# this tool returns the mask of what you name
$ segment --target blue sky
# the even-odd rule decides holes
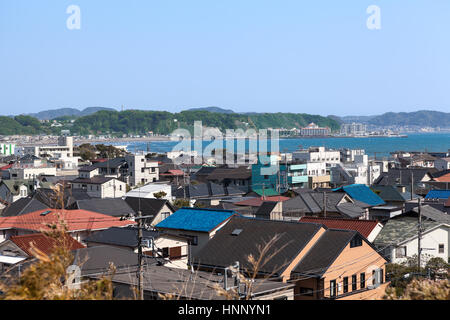
[[[216,106],[237,111],[258,112],[301,112],[325,115],[371,115],[391,111],[399,112],[426,109],[450,112],[450,17],[450,0],[395,0],[343,0],[339,1],[257,0],[131,0],[127,1],[83,0],[0,0],[0,114],[17,114],[64,107],[83,108],[97,106],[176,111],[192,107]],[[73,4],[81,8],[81,30],[70,30],[66,28],[67,7]],[[381,30],[369,30],[366,26],[368,5],[378,5],[381,10]]]

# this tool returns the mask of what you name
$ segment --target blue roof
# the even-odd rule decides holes
[[[430,191],[429,191],[425,198],[426,199],[448,199],[450,196],[450,190],[432,190]]]
[[[215,229],[219,225],[234,215],[238,214],[237,212],[230,210],[217,210],[211,209],[189,208],[181,208],[155,226],[157,228],[163,228],[194,231],[205,232],[209,232]]]
[[[353,184],[334,189],[332,191],[343,191],[348,194],[351,198],[368,204],[372,206],[382,205],[386,203],[367,186],[362,184]]]

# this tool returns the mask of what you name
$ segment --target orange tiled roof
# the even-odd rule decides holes
[[[120,218],[85,210],[72,210],[50,209],[45,209],[33,212],[24,215],[0,218],[0,230],[11,229],[23,229],[36,231],[49,230],[48,224],[55,224],[58,220],[65,220],[69,232],[85,230],[95,230],[106,229],[112,227],[120,227],[134,224],[136,223],[128,220],[120,221]]]
[[[26,235],[17,236],[13,236],[9,239],[18,246],[22,250],[30,256],[34,256],[34,255],[31,249],[31,243],[36,248],[48,255],[51,254],[54,249],[58,244],[56,239],[52,238],[41,233]],[[84,246],[69,235],[66,235],[65,242],[70,250],[74,250],[84,248]]]
[[[363,236],[367,238],[373,230],[377,225],[379,221],[373,220],[346,219],[336,218],[329,218],[307,217],[302,217],[299,222],[305,222],[320,223],[331,229],[335,229],[354,230],[359,232]]]
[[[450,182],[450,173],[446,174],[436,178],[434,178],[435,181],[442,182]]]

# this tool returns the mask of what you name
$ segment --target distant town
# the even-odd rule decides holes
[[[438,282],[449,277],[450,149],[437,152],[395,151],[387,158],[368,157],[364,149],[315,147],[301,148],[292,152],[263,152],[236,154],[226,150],[219,159],[216,152],[209,156],[195,152],[171,151],[163,153],[128,150],[126,145],[110,145],[122,139],[106,136],[71,136],[68,130],[57,136],[5,136],[0,146],[0,273],[0,296],[14,297],[14,290],[24,289],[21,280],[33,276],[33,266],[57,263],[58,255],[69,253],[73,258],[67,267],[74,272],[64,285],[77,294],[83,294],[83,287],[100,280],[109,282],[114,290],[103,295],[116,299],[145,299],[322,300],[358,300],[393,299],[406,292],[409,284],[417,279]],[[305,127],[281,132],[281,136],[323,137],[331,134],[330,128],[311,123]],[[372,136],[365,124],[343,124],[336,136]],[[147,136],[122,136],[124,142],[145,138],[164,141],[170,137],[151,133]],[[257,262],[265,254],[271,258],[263,263]],[[180,163],[180,158],[192,160]],[[224,164],[225,158],[234,160]],[[378,133],[390,136],[392,132]]]

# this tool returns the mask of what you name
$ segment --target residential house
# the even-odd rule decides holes
[[[304,216],[298,221],[300,222],[322,224],[331,229],[353,230],[358,232],[370,242],[373,242],[383,227],[382,224],[375,220],[348,219],[344,218],[320,217],[312,217]]]
[[[188,251],[188,242],[186,238],[176,236],[155,231],[143,230],[143,254],[158,257],[164,261],[164,265],[177,268],[187,269]],[[97,233],[89,237],[84,240],[88,247],[99,246],[112,246],[123,249],[132,251],[138,254],[138,244],[137,235],[138,229],[135,227],[113,227]]]
[[[298,221],[299,218],[305,216],[319,216],[362,219],[366,217],[366,209],[357,204],[344,192],[323,192],[312,191],[308,192],[301,192],[295,197],[283,202],[282,206],[283,218],[285,220],[291,220]]]
[[[152,216],[144,220],[145,224],[152,227],[156,225],[167,218],[175,212],[175,209],[169,201],[165,199],[142,198],[130,197],[126,197],[124,200],[127,205],[135,212],[136,216],[140,210],[143,217],[144,216]]]
[[[207,205],[218,205],[220,200],[234,197],[239,196],[243,196],[247,191],[243,190],[236,186],[226,186],[208,182],[209,183],[191,184],[184,186],[172,186],[172,194],[174,198],[179,199],[189,199],[194,202],[198,202]]]
[[[60,220],[64,221],[66,225],[68,233],[76,240],[81,242],[92,233],[112,227],[122,227],[135,224],[134,221],[125,220],[123,221],[119,218],[84,210],[71,210],[49,209],[45,209],[17,216],[5,217],[0,217],[0,241],[6,240],[13,236],[30,234],[49,230],[51,224],[55,224]]]
[[[385,259],[377,253],[371,243],[356,231],[348,230],[331,229],[322,224],[291,222],[247,218],[234,216],[199,252],[193,255],[193,265],[199,270],[213,272],[220,272],[229,266],[238,264],[240,271],[246,276],[250,275],[259,278],[267,278],[278,279],[286,283],[295,283],[294,294],[296,299],[350,299],[381,298],[387,285],[385,281]],[[270,246],[264,251],[269,260],[255,269],[248,257],[252,256],[258,261],[266,245]],[[343,283],[345,279],[352,279],[351,287],[345,287]]]
[[[450,170],[450,157],[445,157],[443,158],[436,158],[434,162],[434,166],[436,169],[440,171],[445,170]]]
[[[93,198],[80,200],[75,201],[68,209],[78,209],[90,211],[99,213],[107,215],[114,217],[132,217],[136,215],[136,212],[128,204],[124,199],[120,198],[103,199],[99,198]]]
[[[224,288],[223,292],[230,290],[232,278],[226,286],[225,276],[214,275],[208,272],[186,270],[165,266],[160,258],[144,256],[144,261],[143,288],[145,300],[158,300],[166,296],[184,300],[223,300],[227,297],[219,293],[218,286]],[[82,279],[98,279],[109,270],[109,264],[113,263],[117,270],[112,277],[115,298],[130,299],[135,298],[135,289],[138,284],[138,280],[136,276],[138,260],[138,255],[128,250],[107,246],[95,246],[75,251],[74,264],[80,265]],[[256,279],[253,284],[254,290],[246,296],[253,300],[287,299],[292,300],[293,296],[292,284],[262,279]],[[241,285],[243,293],[245,288]],[[243,295],[239,298],[244,299]]]
[[[9,237],[11,238],[0,243],[0,273],[2,273],[16,264],[30,258],[36,257],[35,251],[36,249],[45,254],[49,255],[54,252],[55,249],[63,243],[70,250],[74,250],[84,248],[82,244],[66,234],[65,239],[56,239],[40,233],[26,235],[16,236]]]
[[[75,190],[82,190],[86,192],[90,197],[95,198],[119,198],[125,196],[126,192],[126,183],[113,177],[99,176],[95,176],[91,178],[77,178],[71,181],[72,189]]]
[[[194,208],[182,208],[171,215],[155,226],[156,230],[165,232],[165,233],[177,236],[185,237],[189,239],[191,255],[195,254],[201,250],[216,233],[219,230],[229,221],[231,217],[238,215],[236,212],[228,210],[218,210]]]
[[[418,208],[413,208],[412,210],[400,216],[388,220],[381,231],[375,239],[374,244],[387,260],[393,263],[402,263],[418,254]],[[421,255],[421,262],[425,265],[427,261],[427,257],[439,257],[443,259],[447,262],[449,258],[449,253],[448,248],[450,236],[450,216],[431,207],[426,205],[421,207],[422,222],[421,245],[422,250]]]
[[[166,195],[161,198],[168,200],[172,200],[172,187],[170,184],[163,182],[157,182],[155,183],[151,183],[144,185],[144,186],[133,189],[126,193],[125,197],[147,198],[156,198],[155,194],[159,193],[164,192]]]

